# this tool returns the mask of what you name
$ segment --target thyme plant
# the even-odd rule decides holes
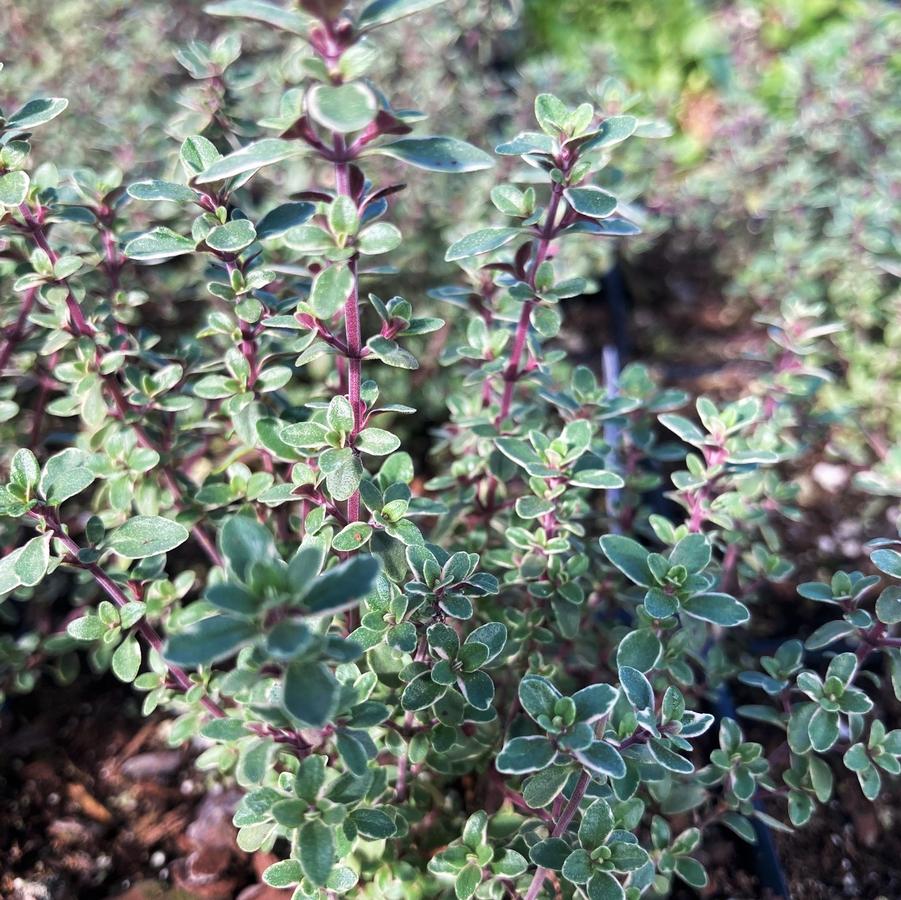
[[[454,178],[492,167],[492,155],[452,137],[421,134],[421,113],[397,107],[371,81],[380,29],[441,0],[374,0],[347,13],[341,0],[303,0],[298,10],[259,0],[224,0],[208,11],[282,31],[301,48],[303,83],[288,83],[277,112],[257,124],[270,135],[247,140],[222,76],[241,51],[236,34],[185,49],[179,60],[215,93],[164,177],[127,182],[121,172],[59,174],[51,164],[30,167],[32,135],[65,112],[65,99],[32,100],[0,120],[0,271],[5,289],[1,411],[9,447],[0,499],[6,551],[0,563],[1,609],[8,617],[64,589],[77,609],[53,635],[26,632],[1,644],[6,690],[28,690],[40,665],[74,678],[78,649],[145,694],[144,711],[171,711],[170,741],[199,745],[198,767],[244,791],[234,815],[239,847],[278,854],[262,878],[296,897],[587,897],[593,900],[667,895],[674,878],[702,888],[708,879],[697,853],[706,831],[723,825],[753,843],[757,823],[802,825],[831,795],[834,765],[851,769],[869,798],[901,767],[901,732],[888,729],[871,697],[883,657],[901,696],[899,541],[878,544],[872,562],[891,581],[869,609],[879,578],[852,572],[801,587],[802,597],[835,606],[836,620],[756,661],[731,636],[748,623],[766,585],[791,574],[775,522],[796,515],[793,490],[779,475],[801,450],[805,412],[826,375],[807,359],[824,332],[805,319],[774,335],[779,348],[746,398],[723,404],[701,396],[687,415],[685,393],[660,387],[640,364],[600,380],[556,345],[566,301],[586,290],[575,261],[589,242],[621,239],[639,231],[604,179],[617,145],[655,130],[636,118],[538,96],[535,126],[496,148],[515,165],[489,196],[504,221],[458,237],[445,254],[463,275],[428,298],[379,297],[404,278],[380,259],[399,247],[397,165]],[[432,301],[446,303],[454,337],[441,356],[450,419],[437,430],[425,483],[410,382],[424,336],[446,327]],[[730,681],[762,692],[761,702],[740,708],[744,729],[716,701]],[[308,184],[284,196],[284,173],[299,170]],[[664,491],[675,514],[654,509]]]

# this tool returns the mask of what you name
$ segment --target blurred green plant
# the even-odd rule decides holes
[[[667,184],[662,205],[681,238],[711,254],[715,266],[728,280],[728,293],[735,305],[751,304],[774,315],[785,303],[807,305],[842,327],[832,338],[839,351],[841,373],[822,394],[823,408],[832,416],[839,451],[860,462],[863,447],[881,459],[901,437],[901,407],[896,386],[901,365],[901,243],[901,219],[895,198],[901,190],[901,115],[894,99],[901,90],[901,14],[875,4],[870,17],[835,26],[805,46],[781,57],[776,104],[771,97],[777,83],[771,72],[761,77],[760,48],[748,54],[734,89],[721,99],[721,117],[706,161]]]

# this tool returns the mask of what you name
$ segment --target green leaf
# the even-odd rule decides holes
[[[193,201],[197,195],[189,188],[183,185],[171,182],[153,179],[132,183],[127,189],[128,195],[136,199],[144,201],[170,201],[180,203]]]
[[[368,524],[361,522],[355,522],[346,526],[339,532],[335,535],[332,541],[332,547],[341,552],[351,552],[357,550],[366,544],[374,529]]]
[[[357,23],[358,29],[363,30],[373,29],[445,2],[445,0],[373,0],[362,9]]]
[[[105,625],[97,615],[89,614],[69,622],[66,628],[67,634],[76,640],[87,641],[92,641],[101,638],[107,629]]]
[[[618,202],[615,196],[597,187],[587,186],[585,187],[570,188],[564,191],[564,195],[568,203],[576,212],[591,218],[604,218],[612,214],[615,210]]]
[[[506,456],[514,462],[528,470],[534,467],[543,467],[542,461],[531,445],[524,440],[516,438],[498,438],[496,442],[498,449]]]
[[[196,182],[202,184],[223,180],[234,176],[301,155],[304,151],[303,146],[297,142],[292,142],[276,138],[266,138],[252,143],[216,161],[195,178]]]
[[[321,887],[326,884],[333,865],[335,851],[333,834],[331,829],[318,819],[304,823],[299,832],[298,849],[299,860],[305,876],[315,885]]]
[[[335,450],[331,449],[323,452],[320,457],[320,467],[326,474],[326,487],[334,500],[343,501],[349,499],[358,489],[364,473],[362,463],[358,456],[349,447]]]
[[[895,550],[883,548],[875,550],[871,555],[870,559],[875,566],[882,572],[892,577],[901,579],[901,553]]]
[[[348,266],[341,264],[335,264],[319,272],[315,278],[312,286],[309,303],[318,319],[329,319],[342,309],[354,286],[354,277]]]
[[[553,760],[556,755],[556,750],[549,740],[543,736],[531,736],[527,737],[516,737],[508,741],[503,747],[496,760],[496,767],[499,772],[507,774],[523,774],[540,770],[546,768]]]
[[[507,628],[503,623],[495,622],[489,622],[473,630],[465,639],[465,644],[477,643],[486,646],[489,652],[488,656],[483,665],[490,663],[503,651],[507,640]]]
[[[94,474],[85,464],[88,455],[74,448],[68,448],[52,456],[45,462],[38,488],[50,506],[57,506],[86,488],[95,480]]]
[[[21,131],[28,130],[48,122],[63,112],[68,107],[68,100],[64,98],[42,98],[30,101],[7,118],[4,128],[9,131]]]
[[[632,581],[641,586],[648,587],[655,583],[647,562],[649,554],[639,543],[630,538],[619,535],[605,535],[600,538],[600,544],[601,548],[609,560]]]
[[[471,233],[453,243],[446,252],[445,260],[449,262],[469,258],[490,252],[505,245],[522,233],[522,229],[510,227],[490,227]]]
[[[582,689],[573,694],[572,698],[576,705],[576,721],[591,723],[610,713],[620,693],[615,686],[605,683],[599,683]]]
[[[310,23],[310,18],[266,0],[221,0],[203,7],[207,14],[225,17],[240,17],[262,22],[303,37],[307,36]]]
[[[364,809],[358,808],[351,813],[349,817],[360,834],[371,840],[379,840],[391,837],[397,833],[397,827],[391,816],[383,810],[377,809]]]
[[[299,862],[294,859],[286,859],[272,864],[262,873],[262,879],[265,884],[275,888],[286,888],[299,883],[303,877],[303,871]]]
[[[286,427],[281,431],[280,437],[286,446],[301,448],[315,449],[326,446],[328,429],[319,422],[306,421],[293,424]]]
[[[435,682],[431,678],[430,672],[423,672],[408,683],[401,696],[401,705],[404,710],[412,712],[428,708],[445,694],[446,687]]]
[[[862,743],[855,743],[844,755],[843,760],[846,767],[852,771],[857,772],[864,770],[871,764],[865,747]]]
[[[890,625],[901,622],[901,586],[892,585],[885,588],[877,599],[875,607],[876,616],[882,623]]]
[[[353,430],[354,424],[354,413],[352,405],[346,396],[340,394],[333,397],[329,402],[326,414],[326,420],[329,428],[340,433],[347,434]]]
[[[647,678],[638,670],[629,666],[620,666],[619,671],[620,682],[628,700],[637,711],[652,709],[654,704],[654,698],[652,688]]]
[[[729,595],[721,593],[700,594],[682,602],[681,607],[683,611],[692,617],[726,627],[731,627],[746,623],[750,618],[750,613],[747,607],[739,601]]]
[[[482,871],[480,866],[474,863],[469,863],[462,869],[456,877],[454,883],[455,896],[460,900],[467,900],[474,895],[478,887],[482,880]]]
[[[166,227],[158,227],[128,242],[124,249],[125,255],[132,259],[144,261],[164,259],[186,254],[193,253],[195,249],[195,244],[193,240],[183,236]]]
[[[604,741],[596,741],[583,750],[574,751],[573,755],[583,766],[597,773],[616,779],[624,778],[627,772],[625,764],[619,752],[609,744]]]
[[[137,675],[140,668],[142,656],[140,644],[135,636],[128,636],[117,647],[111,659],[111,668],[116,677],[126,683],[131,683]]]
[[[857,773],[858,780],[862,791],[865,797],[871,801],[875,800],[879,795],[881,788],[881,776],[878,770],[873,766],[871,766]]]
[[[106,546],[120,556],[130,559],[140,559],[168,552],[188,540],[189,533],[185,527],[174,521],[157,516],[135,516],[113,531],[107,538]]]
[[[466,173],[491,168],[494,164],[492,158],[485,152],[463,141],[442,136],[403,138],[378,148],[369,152],[394,158],[424,170],[447,173]]]
[[[490,677],[484,672],[480,671],[465,673],[458,675],[458,684],[467,702],[477,710],[488,710],[494,697],[494,684]]]
[[[29,175],[23,171],[13,171],[0,176],[0,206],[17,207],[26,200],[30,183]]]
[[[400,439],[395,435],[383,429],[370,427],[362,430],[357,436],[354,446],[361,452],[369,455],[380,456],[385,456],[390,454],[400,447]]]
[[[534,107],[535,118],[542,129],[547,135],[554,137],[561,133],[565,130],[569,117],[569,111],[567,107],[562,101],[552,94],[542,93],[536,97]]]
[[[501,155],[523,155],[539,153],[544,154],[553,154],[555,150],[555,141],[551,136],[536,132],[520,132],[513,140],[502,143],[495,148],[495,152]]]
[[[232,718],[216,718],[209,721],[200,729],[203,736],[216,741],[234,741],[246,736],[248,732],[244,723],[238,719]]]
[[[711,546],[705,535],[696,533],[688,535],[676,544],[669,556],[670,568],[679,565],[684,566],[690,574],[698,573],[704,570],[711,561]]]
[[[315,639],[310,629],[302,622],[296,620],[288,619],[277,623],[269,632],[266,639],[266,649],[273,658],[280,661],[290,661],[306,652]],[[209,589],[206,596],[209,598],[213,589]]]
[[[180,149],[180,161],[188,177],[192,178],[208,168],[211,164],[222,157],[214,145],[206,138],[200,135],[186,137]]]
[[[326,883],[326,887],[337,894],[345,894],[352,890],[358,883],[359,877],[356,871],[348,866],[338,865],[333,868]]]
[[[688,419],[682,416],[670,414],[658,416],[658,420],[666,427],[672,431],[684,441],[698,447],[703,447],[705,438],[702,431],[692,422]]]
[[[615,825],[614,815],[607,801],[603,799],[596,799],[584,812],[578,830],[579,841],[584,848],[591,851],[605,844]]]
[[[367,346],[377,358],[386,364],[395,367],[412,370],[418,368],[419,364],[415,357],[406,350],[402,348],[394,341],[378,335],[367,340]]]
[[[246,219],[236,219],[223,225],[213,228],[206,236],[204,241],[211,249],[225,253],[236,253],[250,245],[256,238],[256,232],[252,222]]]
[[[562,791],[569,777],[570,768],[565,766],[551,766],[536,773],[527,780],[523,788],[523,797],[526,803],[533,809],[543,808],[549,805]]]
[[[796,753],[806,753],[810,748],[809,725],[813,714],[819,707],[814,703],[803,703],[793,707],[789,721],[787,732],[788,742],[791,750]]]
[[[49,566],[50,558],[50,540],[51,536],[49,533],[31,538],[21,549],[15,561],[14,571],[21,585],[28,587],[36,586],[44,577]]]
[[[603,871],[595,871],[587,885],[586,892],[589,900],[625,900],[626,895],[620,883],[613,875]]]
[[[287,828],[298,828],[304,821],[304,816],[307,806],[302,800],[292,798],[279,801],[272,806],[272,815],[279,824]]]
[[[562,695],[551,682],[542,676],[527,674],[520,682],[518,690],[519,699],[524,711],[537,722],[542,715],[552,719],[555,712],[555,705]]]
[[[593,137],[580,146],[583,152],[613,145],[626,139],[634,133],[639,124],[635,117],[627,115],[609,117],[602,122]]]
[[[818,707],[814,711],[808,726],[808,731],[811,745],[818,753],[827,752],[839,739],[839,713],[828,711]]]
[[[655,634],[650,629],[644,628],[630,632],[624,637],[617,648],[617,666],[629,666],[641,672],[647,672],[654,668],[662,655],[662,644]]]
[[[515,505],[516,514],[521,518],[526,519],[534,519],[545,515],[553,511],[555,507],[553,502],[531,495],[517,498]]]
[[[257,627],[254,623],[221,615],[215,615],[193,623],[183,630],[170,636],[164,648],[163,655],[169,662],[185,666],[205,665],[231,656],[241,647],[258,637]]]
[[[265,563],[278,558],[273,536],[267,528],[249,516],[237,515],[226,521],[219,534],[219,547],[229,568],[239,579],[244,580],[252,563],[256,561]]]
[[[332,615],[357,605],[360,599],[372,590],[380,570],[380,563],[377,557],[368,555],[358,555],[339,564],[316,579],[306,596],[305,605],[309,612],[316,615],[325,614]]]
[[[310,115],[318,123],[331,131],[345,134],[363,129],[375,119],[378,111],[378,101],[373,91],[361,82],[351,82],[337,86],[321,84],[314,87],[307,95],[307,102]]]
[[[269,211],[256,225],[257,237],[261,240],[279,237],[291,229],[307,222],[315,212],[316,208],[314,204],[302,201],[285,203]]]
[[[501,852],[500,856],[496,855],[491,864],[491,868],[492,872],[498,875],[509,878],[516,878],[527,870],[528,864],[525,858],[515,850],[506,849]]]
[[[547,839],[539,841],[530,848],[529,857],[533,863],[547,869],[557,871],[561,870],[572,849],[567,842],[559,837],[552,837]]]
[[[329,227],[335,235],[355,236],[360,226],[360,217],[357,204],[350,196],[337,195],[327,209],[327,219]]]
[[[623,488],[625,483],[621,476],[614,472],[602,469],[582,469],[572,474],[569,479],[570,484],[576,487],[583,487],[593,489],[602,489],[609,490]]]
[[[584,884],[589,880],[592,870],[592,861],[587,851],[581,848],[573,851],[567,858],[564,863],[561,873],[564,878],[570,882],[576,884]]]
[[[612,853],[609,861],[615,871],[622,872],[632,872],[642,867],[650,860],[646,851],[636,843],[626,842],[614,842],[611,847]]]
[[[397,248],[402,243],[402,235],[399,229],[390,223],[378,222],[364,229],[360,234],[357,240],[357,247],[360,253],[368,255],[376,255],[389,252]]]
[[[855,631],[855,627],[851,624],[842,620],[834,620],[825,624],[818,628],[805,640],[804,645],[807,649],[814,650],[821,649]]]
[[[673,751],[662,741],[652,737],[647,746],[650,754],[661,766],[671,771],[682,774],[689,774],[694,771],[694,767],[691,762]]]
[[[320,662],[300,661],[291,663],[285,671],[282,702],[285,709],[293,718],[303,725],[310,727],[321,727],[328,723],[335,711],[339,695],[339,686],[333,674],[325,664]]]
[[[25,447],[16,451],[11,462],[9,475],[11,483],[17,487],[22,494],[30,496],[39,484],[41,473],[41,469],[33,452]]]

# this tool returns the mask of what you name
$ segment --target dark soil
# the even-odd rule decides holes
[[[209,900],[284,898],[284,894],[256,886],[259,872],[274,860],[261,853],[252,858],[237,849],[230,820],[237,796],[208,788],[204,775],[193,767],[193,754],[168,747],[164,739],[165,717],[142,718],[136,692],[110,678],[95,679],[85,675],[69,688],[43,684],[33,694],[9,701],[0,718],[0,853],[4,861],[0,875],[0,896],[21,900],[87,900],[116,897],[138,900],[203,898]]]
[[[874,804],[864,799],[854,774],[845,771],[836,785],[835,797],[826,808],[820,808],[810,824],[791,835],[777,835],[776,839],[780,858],[795,900],[835,900],[842,897],[891,900],[901,896],[901,788],[896,781],[884,780],[883,792]]]

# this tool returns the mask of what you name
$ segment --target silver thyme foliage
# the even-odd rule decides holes
[[[0,638],[2,691],[27,692],[43,667],[64,681],[77,677],[80,653],[145,694],[144,710],[171,713],[170,741],[202,745],[197,766],[243,791],[234,816],[240,848],[277,854],[263,881],[301,897],[587,897],[591,900],[666,896],[675,878],[701,889],[708,877],[696,855],[708,831],[721,825],[754,843],[754,819],[782,829],[803,825],[832,795],[835,768],[847,767],[871,800],[901,767],[901,733],[887,727],[878,685],[885,674],[901,698],[901,540],[874,542],[870,559],[880,576],[846,573],[800,587],[800,596],[835,613],[808,638],[756,656],[746,648],[747,627],[769,602],[766,588],[795,570],[780,524],[801,517],[790,475],[819,433],[814,398],[828,380],[820,306],[796,303],[770,322],[772,343],[744,397],[725,402],[660,386],[646,366],[632,363],[610,378],[571,361],[560,340],[569,302],[590,288],[578,260],[638,233],[634,204],[618,198],[611,163],[624,142],[660,134],[657,123],[540,93],[531,127],[488,151],[420,125],[426,115],[396,104],[376,83],[381,30],[442,0],[371,0],[346,11],[342,0],[304,0],[295,8],[260,0],[224,0],[208,7],[230,30],[209,44],[192,43],[177,57],[195,82],[171,131],[181,142],[152,178],[32,164],[31,143],[50,127],[65,129],[65,99],[34,99],[0,117],[0,278],[4,288],[0,410],[7,449],[0,498],[5,552],[0,562],[0,612],[5,618],[65,591],[73,610],[52,634]],[[406,240],[397,173],[422,184],[490,169],[500,157],[506,174],[469,212],[486,220],[424,265],[436,281],[456,262],[461,277],[424,295],[389,263]],[[254,28],[290,50],[279,106],[246,120],[239,33]],[[419,363],[444,397],[448,421],[437,424],[412,405]],[[761,695],[725,717],[715,698],[728,683]],[[426,340],[444,328],[448,342],[438,354]]]

